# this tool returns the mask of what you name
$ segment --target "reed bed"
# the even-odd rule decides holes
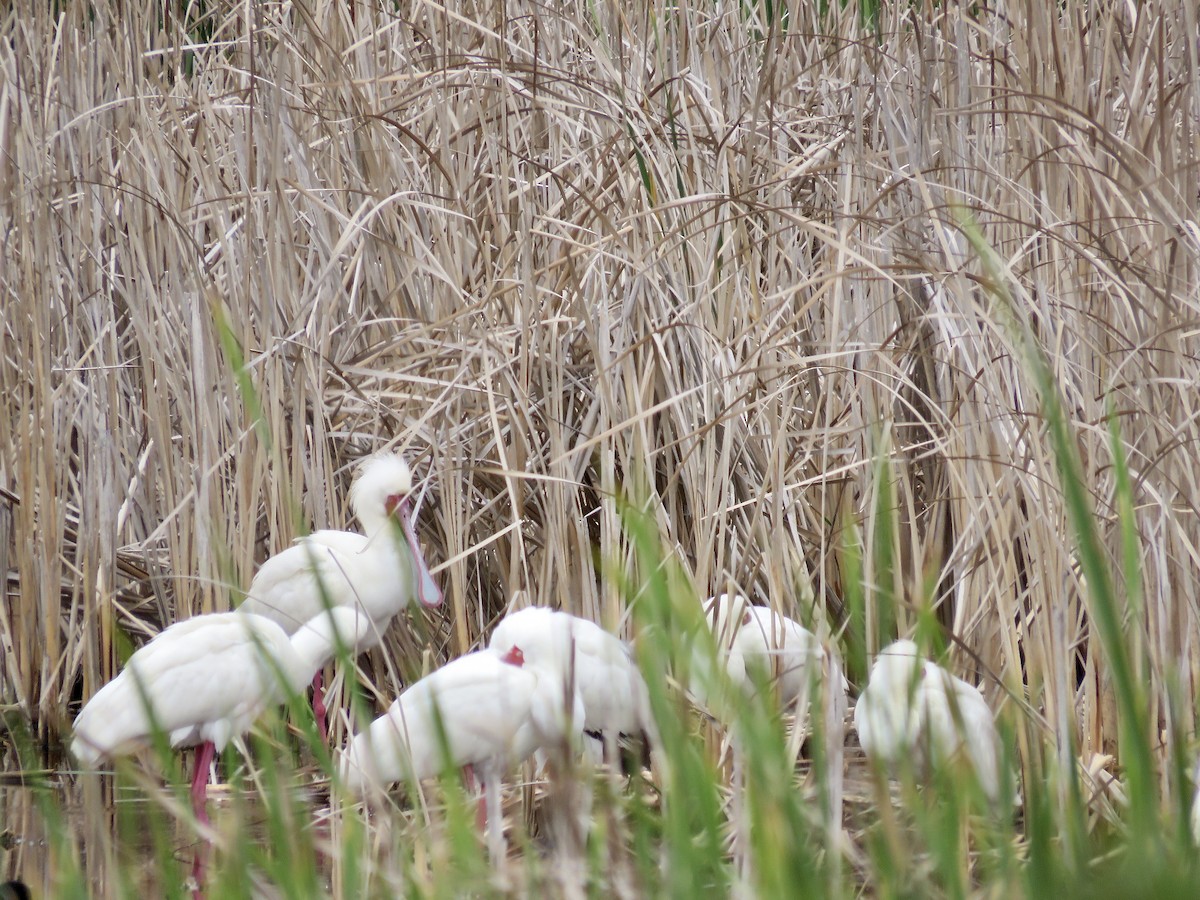
[[[899,814],[868,778],[847,781],[847,847],[793,850],[821,832],[812,791],[779,797],[790,768],[765,750],[743,812],[761,833],[748,889],[719,844],[727,777],[709,751],[721,732],[693,715],[675,738],[682,780],[647,799],[618,791],[598,804],[605,838],[585,861],[590,884],[631,896],[705,889],[1012,896],[1040,889],[1118,891],[1126,863],[1172,879],[1193,877],[1183,823],[1200,675],[1200,492],[1193,452],[1200,438],[1200,44],[1194,3],[662,3],[627,4],[275,2],[16,2],[0,15],[0,398],[0,568],[7,574],[0,626],[0,700],[9,728],[3,768],[38,787],[0,789],[9,837],[0,876],[22,871],[51,896],[127,896],[148,881],[177,895],[172,855],[196,835],[153,777],[127,769],[125,788],[163,824],[140,855],[116,837],[122,806],[87,794],[60,755],[73,715],[146,636],[183,617],[235,607],[257,564],[309,528],[344,527],[352,463],[384,445],[404,450],[421,483],[420,538],[448,599],[443,610],[402,623],[362,667],[370,703],[387,701],[413,676],[477,645],[517,591],[643,639],[643,662],[667,666],[688,636],[674,620],[699,597],[733,587],[806,623],[844,654],[857,689],[879,646],[920,626],[999,711],[1023,785],[1024,816],[973,828],[962,802]],[[294,798],[289,740],[277,730],[248,775],[271,809],[232,802],[213,895],[366,896],[567,889],[527,843],[516,880],[493,881],[464,822],[427,832],[405,807],[295,838],[309,801]]]

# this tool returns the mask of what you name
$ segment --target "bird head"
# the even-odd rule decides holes
[[[356,516],[367,526],[367,522],[396,514],[412,490],[412,472],[399,454],[389,453],[370,457],[362,463],[350,492],[350,504]]]
[[[749,623],[752,617],[749,611],[750,601],[740,594],[721,594],[710,598],[704,604],[706,620],[715,637],[718,647],[729,648],[738,630],[744,625]]]
[[[370,617],[352,607],[334,607],[320,613],[305,623],[293,636],[293,644],[299,639],[295,636],[304,633],[312,633],[309,638],[315,645],[327,648],[325,660],[332,658],[340,647],[355,653],[372,634],[373,626]]]
[[[910,697],[917,682],[924,677],[924,661],[915,642],[907,640],[901,640],[893,643],[879,651],[871,670],[869,683],[880,685],[879,692],[890,694],[897,702]]]
[[[912,665],[912,660],[920,659],[920,653],[916,643],[910,640],[898,640],[879,651],[876,662],[888,665],[898,665],[908,667]]]
[[[412,520],[410,495],[413,487],[411,470],[398,454],[390,453],[371,457],[364,462],[350,491],[350,504],[355,514],[367,532],[372,535],[386,526],[390,520],[400,523],[411,556],[415,595],[423,605],[433,607],[441,604],[442,594],[433,579],[416,538]]]
[[[546,607],[529,607],[507,615],[497,624],[489,641],[489,648],[503,655],[515,651],[521,655],[522,661],[534,666],[551,671],[565,671],[572,651],[571,628],[571,618]]]

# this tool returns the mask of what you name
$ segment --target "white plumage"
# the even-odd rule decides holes
[[[809,688],[814,676],[813,666],[825,668],[827,654],[818,639],[800,624],[765,607],[754,606],[742,595],[721,594],[705,602],[706,619],[716,641],[718,656],[733,683],[744,689],[752,689],[754,684],[750,673],[757,667],[771,684],[782,706],[804,711],[807,706]],[[839,665],[833,675],[843,696],[848,687]]]
[[[438,606],[442,598],[422,554],[413,529],[408,497],[412,487],[411,470],[398,454],[384,454],[364,461],[350,492],[350,505],[366,534],[332,530],[317,531],[265,561],[252,582],[241,611],[265,616],[280,625],[288,634],[329,606],[359,607],[369,618],[374,628],[360,646],[363,651],[378,643],[393,618],[415,597],[425,606]]]
[[[741,693],[753,692],[761,682],[769,685],[782,710],[795,712],[795,724],[788,742],[788,756],[796,758],[814,717],[819,716],[824,737],[826,822],[834,834],[840,834],[842,820],[844,740],[844,722],[848,701],[848,685],[837,655],[800,624],[766,607],[753,606],[747,598],[736,594],[720,594],[705,601],[704,608],[707,623],[715,639],[718,665],[723,666],[731,684]],[[735,800],[741,803],[742,755],[739,739],[733,742]],[[701,703],[708,702],[707,689],[713,686],[713,678],[699,677],[693,685],[693,692]],[[735,851],[740,854],[749,846],[749,835],[740,829],[735,838]],[[810,706],[810,688],[815,684],[821,690]],[[695,659],[701,673],[708,668],[703,657]],[[723,703],[717,714],[729,715]]]
[[[1195,844],[1200,845],[1200,760],[1197,761],[1192,770],[1192,778],[1195,788],[1189,816],[1190,831]]]
[[[351,741],[341,757],[339,772],[346,786],[359,795],[381,790],[388,784],[402,780],[422,780],[452,767],[471,767],[486,790],[489,844],[496,855],[502,843],[499,783],[505,772],[546,743],[567,738],[584,716],[577,696],[568,712],[555,682],[526,667],[519,652],[503,654],[485,650],[461,656],[413,684],[400,695],[387,712]]]
[[[102,760],[136,750],[150,739],[156,726],[167,735],[171,747],[201,746],[192,794],[199,804],[203,797],[202,777],[214,752],[222,750],[231,739],[246,732],[267,707],[282,703],[289,694],[301,691],[319,668],[335,655],[338,640],[350,649],[367,634],[368,622],[350,609],[336,609],[312,619],[290,637],[274,622],[253,614],[223,613],[197,616],[170,626],[131,656],[124,670],[90,699],[75,721],[71,752],[85,767],[96,767]]]
[[[869,681],[855,708],[854,721],[863,750],[872,761],[893,770],[909,759],[919,772],[960,760],[971,766],[987,798],[996,803],[1000,788],[1000,743],[992,712],[978,689],[919,655],[917,646],[911,641],[897,641],[880,652],[871,670]]]
[[[402,692],[386,713],[349,742],[341,763],[341,775],[348,788],[359,794],[401,780],[419,780],[437,775],[448,767],[472,766],[481,772],[500,772],[530,755],[537,745],[531,717],[533,699],[538,680],[536,675],[489,652],[474,652],[458,658],[421,679]]]
[[[620,736],[643,737],[653,746],[657,746],[657,731],[652,717],[647,687],[628,644],[589,620],[543,607],[531,607],[510,614],[498,623],[489,642],[490,649],[503,655],[518,649],[528,666],[556,680],[561,688],[578,692],[583,708],[583,730],[595,741],[616,741]]]

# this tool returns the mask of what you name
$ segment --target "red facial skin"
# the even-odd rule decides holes
[[[502,658],[503,662],[519,667],[523,666],[525,661],[523,653],[519,647],[513,646]]]

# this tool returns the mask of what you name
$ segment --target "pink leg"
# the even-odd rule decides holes
[[[195,763],[195,771],[191,787],[191,794],[194,812],[198,820],[207,827],[210,823],[206,810],[207,783],[210,767],[216,751],[212,742],[205,742],[198,747]],[[196,886],[193,891],[193,900],[203,900],[203,885],[208,844],[205,840],[197,849],[193,860],[192,877]]]
[[[328,711],[324,701],[323,686],[323,672],[319,669],[313,679],[312,685],[313,689],[313,710],[322,743],[328,744]]]
[[[204,900],[203,885],[203,881],[206,867],[205,863],[208,850],[210,846],[207,842],[203,842],[196,850],[193,860],[192,875],[194,886],[192,893],[193,900]]]
[[[212,742],[205,742],[199,746],[196,754],[194,775],[191,787],[191,795],[194,811],[198,820],[206,826],[210,824],[206,810],[207,781],[209,774],[209,770],[215,754],[215,748]]]

